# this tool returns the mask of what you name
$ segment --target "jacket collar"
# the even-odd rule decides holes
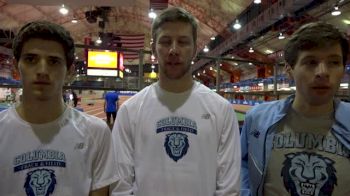
[[[338,100],[334,100],[335,114],[335,121],[332,127],[332,130],[335,136],[339,140],[346,146],[346,148],[350,150],[350,123],[349,119],[350,109],[350,104],[348,103],[342,102]]]
[[[274,124],[281,120],[281,119],[287,115],[287,113],[292,105],[293,101],[294,101],[295,95],[293,95],[295,94],[291,95],[281,101],[277,101],[277,111],[275,116],[274,114],[273,124]]]
[[[333,100],[335,113],[333,127],[332,125],[332,130],[336,137],[349,149],[350,149],[350,122],[349,118],[350,112],[350,104],[348,103],[343,102],[336,98]],[[292,104],[294,100],[295,96],[294,94],[289,96],[281,102],[276,102],[278,103],[277,116],[276,114],[274,120],[273,124],[277,123],[279,121],[285,116],[292,105]]]

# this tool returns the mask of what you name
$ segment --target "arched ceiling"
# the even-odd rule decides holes
[[[63,16],[57,11],[62,3],[58,1],[52,1],[34,0],[30,1],[20,0],[0,0],[0,29],[16,31],[20,26],[29,21],[43,19],[55,22],[64,26],[71,32],[77,43],[83,43],[84,37],[91,35],[94,38],[98,36],[98,32],[101,30],[96,23],[88,23],[85,18],[85,12],[94,9],[94,6],[109,6],[109,1],[102,1],[84,0],[85,3],[77,3],[77,1],[62,1],[70,11],[67,16]],[[215,36],[227,30],[227,25],[253,1],[239,0],[232,1],[224,0],[202,0],[198,1],[192,0],[169,0],[168,6],[176,6],[183,7],[194,15],[198,20],[199,24],[198,47],[202,49],[206,43],[210,42],[210,37]],[[120,34],[145,34],[145,49],[149,49],[151,24],[152,20],[148,17],[148,13],[150,6],[149,0],[138,0],[130,1],[129,5],[124,5],[124,1],[116,0],[108,16],[109,23],[107,23],[104,31]],[[77,18],[79,22],[75,24],[70,22],[73,17]]]

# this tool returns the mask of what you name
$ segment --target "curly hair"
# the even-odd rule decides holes
[[[16,60],[19,61],[22,51],[23,46],[29,39],[36,38],[55,41],[59,42],[63,47],[65,54],[67,65],[66,65],[68,70],[74,61],[75,46],[74,48],[74,41],[69,32],[61,26],[57,24],[46,21],[34,21],[26,24],[19,30],[18,34],[14,38],[12,47],[13,49],[13,54]]]
[[[284,54],[285,59],[288,64],[293,68],[296,63],[298,58],[299,52],[312,49],[319,47],[323,48],[334,45],[339,43],[341,47],[343,60],[343,65],[345,65],[347,60],[347,56],[349,49],[348,41],[345,35],[332,25],[321,21],[317,22],[314,22],[306,24],[301,27],[293,34],[288,42],[285,47]]]

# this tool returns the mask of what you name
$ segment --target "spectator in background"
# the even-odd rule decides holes
[[[117,92],[115,91],[110,91],[106,93],[104,97],[104,110],[106,114],[106,120],[108,125],[113,126],[114,123],[116,118],[117,112],[119,108],[119,97]],[[113,117],[113,122],[112,124],[111,117]]]
[[[73,102],[73,107],[77,107],[78,101],[78,97],[76,93],[72,90]]]
[[[184,196],[230,196],[239,195],[240,165],[240,148],[238,123],[234,110],[228,101],[200,83],[193,81],[191,73],[191,62],[196,54],[197,23],[194,17],[186,11],[180,8],[173,7],[167,9],[154,20],[152,27],[152,36],[153,40],[152,49],[159,62],[159,81],[147,87],[126,101],[118,111],[117,119],[112,132],[118,161],[117,165],[118,171],[121,175],[120,183],[114,184],[112,195]]]
[[[349,50],[348,42],[343,33],[331,25],[323,22],[317,22],[304,25],[293,34],[286,45],[284,53],[287,74],[296,82],[296,93],[285,99],[271,102],[256,106],[247,113],[241,135],[242,153],[242,184],[241,195],[259,196],[266,195],[270,196],[289,195],[350,195],[350,189],[349,185],[350,179],[348,172],[350,168],[349,160],[350,154],[350,123],[349,119],[350,111],[350,105],[335,98],[336,94],[343,76]]]
[[[62,96],[62,89],[65,78],[74,60],[74,42],[68,31],[56,24],[44,21],[34,21],[23,26],[19,31],[13,42],[13,51],[15,59],[15,65],[21,76],[23,91],[22,100],[19,104],[4,111],[0,112],[0,171],[1,175],[0,182],[0,195],[42,195],[107,196],[110,184],[118,179],[115,166],[115,160],[109,128],[101,119],[73,109],[63,102]]]

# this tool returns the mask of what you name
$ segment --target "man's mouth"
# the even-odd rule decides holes
[[[327,87],[312,87],[312,89],[319,90],[327,90],[331,88]]]
[[[51,83],[44,81],[35,81],[34,84],[39,85],[48,85]]]
[[[167,65],[172,66],[177,66],[181,64],[180,62],[167,62]]]

